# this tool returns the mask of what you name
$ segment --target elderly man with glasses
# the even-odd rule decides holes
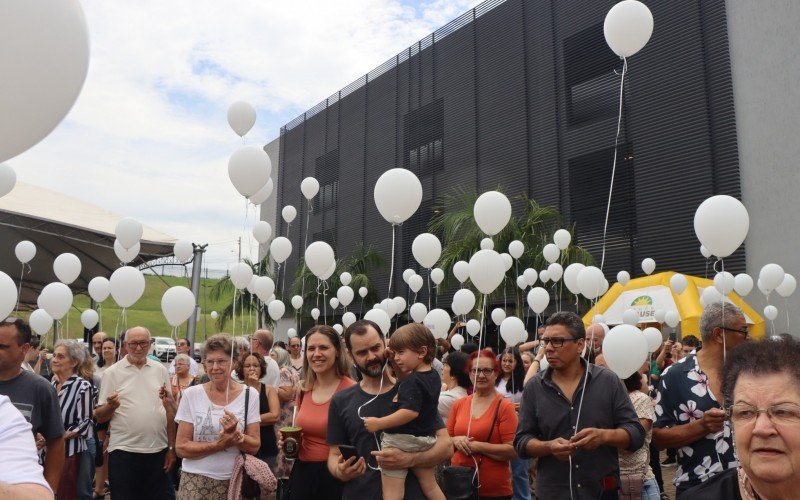
[[[633,451],[643,446],[645,434],[625,388],[619,378],[608,369],[586,362],[581,356],[586,340],[585,328],[579,316],[570,312],[559,312],[549,317],[544,335],[540,338],[549,366],[545,372],[531,379],[525,387],[519,412],[520,420],[514,443],[520,458],[538,457],[535,492],[538,498],[561,500],[616,498],[619,481],[618,449]]]
[[[303,361],[301,354],[302,344],[300,337],[294,337],[289,340],[288,349],[290,356],[290,363],[293,370],[298,374],[302,371]]]
[[[176,356],[183,353],[189,357],[189,373],[192,377],[196,377],[199,373],[199,364],[194,359],[190,352],[190,344],[187,338],[178,338],[176,345]],[[169,375],[175,375],[175,359],[172,359],[169,366],[168,371]]]
[[[749,340],[748,326],[742,310],[730,303],[715,302],[707,306],[700,320],[700,331],[703,343],[701,348],[671,366],[662,374],[656,404],[656,420],[653,431],[653,441],[659,449],[678,448],[678,467],[675,474],[676,492],[679,498],[689,488],[700,484],[719,472],[738,465],[734,452],[730,426],[726,420],[722,405],[722,371],[726,355],[735,347]]]

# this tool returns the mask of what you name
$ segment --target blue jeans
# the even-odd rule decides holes
[[[93,500],[93,485],[95,469],[96,442],[94,437],[87,438],[87,450],[81,454],[79,469],[77,480],[77,498],[80,500]]]
[[[646,479],[643,484],[642,495],[642,500],[660,500],[660,492],[657,481],[654,477],[650,479]]]
[[[531,500],[529,479],[530,459],[523,459],[518,458],[510,460],[512,474],[513,496],[513,500]]]

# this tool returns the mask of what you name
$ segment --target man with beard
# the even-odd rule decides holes
[[[380,467],[395,469],[419,467],[432,467],[450,458],[453,452],[452,442],[443,423],[439,420],[439,429],[436,434],[436,444],[425,452],[409,453],[394,449],[378,450],[379,437],[366,431],[363,421],[364,417],[382,417],[393,413],[396,409],[392,402],[397,394],[397,386],[384,368],[387,361],[385,343],[378,326],[371,321],[361,320],[351,324],[344,334],[347,349],[362,378],[360,383],[334,395],[330,407],[328,421],[327,441],[330,446],[328,468],[333,476],[345,483],[342,500],[367,498],[376,499],[382,498]],[[404,499],[425,499],[414,475],[408,474],[406,481]],[[356,456],[345,459],[339,445],[355,447]]]

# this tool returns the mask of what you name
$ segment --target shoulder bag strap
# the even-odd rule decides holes
[[[494,413],[489,432],[487,436],[486,442],[489,443],[493,434],[494,428],[496,424],[498,418],[499,410],[501,404],[503,400],[503,396],[496,396],[496,400],[498,400]],[[482,462],[484,456],[482,454],[478,462],[478,467]]]

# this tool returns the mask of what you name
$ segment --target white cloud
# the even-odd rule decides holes
[[[66,120],[46,140],[10,162],[21,180],[60,191],[125,215],[129,215],[178,238],[213,243],[207,256],[212,267],[224,268],[235,259],[235,239],[243,233],[244,202],[227,179],[227,157],[243,142],[226,126],[226,107],[235,100],[248,100],[258,109],[258,123],[248,136],[249,144],[263,144],[277,136],[281,125],[359,77],[473,5],[475,0],[435,0],[418,4],[393,0],[355,0],[282,2],[259,0],[228,2],[205,0],[121,2],[85,0],[83,4],[90,32],[91,48],[90,70],[81,96]]]

